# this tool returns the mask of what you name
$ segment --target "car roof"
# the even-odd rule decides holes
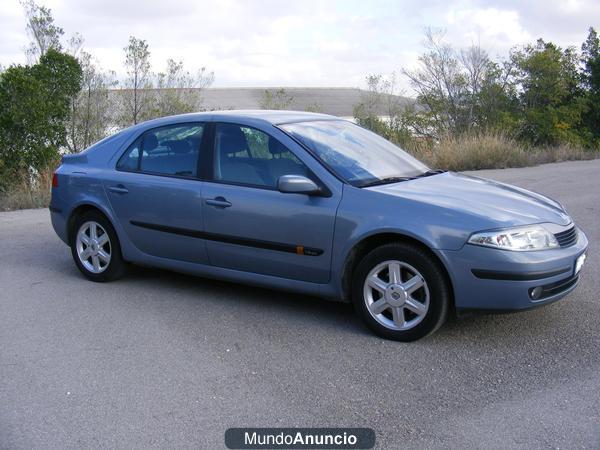
[[[265,124],[277,125],[287,123],[321,120],[344,120],[334,116],[311,112],[292,111],[280,110],[225,110],[221,111],[215,111],[191,113],[164,117],[144,122],[130,128],[131,131],[176,123],[182,121],[188,122],[196,120],[203,121],[218,121],[223,120],[229,122],[234,121],[238,121],[243,124],[261,122]]]
[[[216,111],[212,112],[214,121],[217,121],[221,117],[233,118],[237,119],[250,118],[261,119],[274,125],[293,122],[311,121],[318,120],[341,120],[337,117],[320,113],[283,110],[232,110],[228,111]]]

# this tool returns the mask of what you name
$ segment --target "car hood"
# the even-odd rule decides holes
[[[392,184],[367,188],[381,193],[451,210],[455,213],[478,217],[478,222],[486,223],[491,228],[496,228],[549,222],[562,225],[567,225],[572,221],[559,203],[543,195],[503,183],[467,175],[450,172],[440,174]]]

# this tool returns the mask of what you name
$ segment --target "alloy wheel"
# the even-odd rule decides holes
[[[76,238],[76,248],[79,259],[85,269],[94,274],[98,274],[104,272],[108,267],[110,263],[112,250],[109,236],[105,229],[98,223],[93,221],[89,221],[82,224],[78,231]]]
[[[430,301],[430,293],[425,279],[417,269],[406,263],[395,260],[389,260],[379,264],[372,269],[367,276],[364,283],[363,294],[365,303],[370,314],[378,323],[391,330],[408,330],[419,324],[425,317],[429,309]]]

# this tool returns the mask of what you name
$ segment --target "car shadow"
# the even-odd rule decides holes
[[[370,331],[365,327],[354,313],[353,306],[348,303],[324,299],[319,297],[219,280],[159,269],[136,266],[131,266],[124,279],[145,285],[152,284],[162,287],[170,288],[175,287],[193,301],[200,301],[211,304],[226,304],[232,308],[259,308],[270,313],[287,316],[302,317],[303,320],[309,320],[353,334],[364,335],[371,335]]]
[[[372,339],[376,342],[381,340],[370,331],[355,314],[351,304],[325,300],[317,297],[217,280],[160,269],[131,265],[125,277],[113,284],[135,289],[142,287],[162,291],[168,298],[173,291],[185,294],[177,297],[177,301],[189,302],[191,306],[205,305],[214,307],[226,305],[234,310],[241,308],[241,312],[261,310],[262,318],[269,314],[291,321],[303,321],[308,326],[315,326],[324,333],[333,331],[364,340]],[[520,346],[523,341],[551,341],[557,334],[557,327],[565,327],[564,318],[570,314],[567,310],[574,307],[567,302],[558,302],[553,304],[527,311],[504,314],[487,314],[481,313],[460,317],[451,314],[445,324],[436,333],[410,345],[425,346],[452,346],[476,343],[483,349],[494,350],[500,345],[508,349]],[[74,276],[83,278],[73,264],[60,262],[52,267],[64,273],[69,272]],[[574,328],[564,346],[578,339],[585,340],[586,336],[579,336],[586,331]]]

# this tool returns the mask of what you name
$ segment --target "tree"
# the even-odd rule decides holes
[[[519,133],[521,137],[534,145],[554,145],[564,142],[581,144],[587,141],[582,124],[583,114],[587,108],[580,87],[577,64],[578,56],[574,49],[570,48],[564,50],[552,43],[540,39],[535,43],[513,53],[512,58],[516,67],[516,79],[519,86],[519,100],[522,113]]]
[[[122,94],[123,108],[121,122],[125,126],[137,123],[144,120],[148,117],[151,100],[151,94],[149,91],[152,87],[152,77],[150,59],[150,52],[146,41],[130,36],[128,45],[124,49],[126,54],[125,61],[128,76],[124,84]]]
[[[81,151],[97,141],[105,137],[110,131],[112,115],[112,105],[109,98],[109,89],[116,86],[116,78],[114,72],[105,72],[95,64],[90,54],[82,51],[78,58],[82,71],[81,91],[72,99],[66,144],[69,151],[73,153]]]
[[[280,110],[285,110],[291,108],[294,101],[294,97],[288,94],[284,88],[281,88],[275,91],[271,90],[265,90],[263,93],[263,97],[261,103],[261,109]]]
[[[499,127],[506,118],[504,113],[514,102],[514,92],[510,83],[511,64],[500,65],[491,61],[486,51],[477,45],[458,51],[445,42],[443,31],[426,30],[425,52],[419,57],[419,65],[415,70],[402,70],[416,93],[418,102],[424,109],[411,117],[412,127],[417,134],[438,139],[445,134],[459,134],[476,130],[486,130]]]
[[[25,168],[42,169],[55,162],[59,155],[59,149],[65,145],[65,123],[68,118],[71,98],[79,92],[81,80],[81,69],[76,59],[71,56],[57,51],[51,48],[44,53],[37,64],[30,66],[11,66],[0,77],[0,158],[4,173],[1,179],[7,181],[6,175]]]
[[[444,41],[444,32],[427,29],[426,34],[426,52],[419,57],[419,67],[414,70],[403,69],[403,73],[409,80],[411,85],[417,94],[418,102],[427,108],[423,115],[426,120],[424,129],[419,132],[425,134],[433,134],[438,136],[449,133],[465,131],[466,125],[463,120],[461,104],[465,97],[467,84],[467,78],[461,70],[460,61],[454,49]]]
[[[397,121],[403,110],[397,96],[394,95],[395,83],[395,73],[386,78],[381,74],[371,74],[365,78],[367,89],[360,94],[360,102],[353,107],[353,114],[357,123],[363,127],[373,131],[391,140],[392,129]],[[384,115],[388,115],[385,120],[380,117]]]
[[[357,124],[374,132],[397,144],[404,146],[412,139],[412,132],[409,128],[406,120],[408,111],[414,111],[412,105],[403,103],[401,98],[396,92],[396,75],[393,73],[388,76],[379,74],[367,75],[366,80],[367,88],[365,92],[361,92],[361,101],[353,107],[353,113]]]
[[[37,62],[50,48],[61,52],[62,48],[60,41],[64,33],[63,29],[54,24],[54,19],[51,13],[51,10],[43,6],[37,5],[34,0],[22,0],[21,4],[24,9],[27,21],[27,32],[31,39],[31,43],[26,47],[25,51],[31,63]]]
[[[472,91],[472,97],[470,104],[472,111],[471,119],[474,128],[480,131],[498,132],[514,134],[517,127],[517,121],[519,114],[519,108],[517,92],[517,86],[514,80],[515,66],[511,60],[507,60],[500,63],[489,61],[485,68],[485,73],[478,88]]]
[[[308,112],[319,113],[323,113],[323,106],[318,102],[313,102],[305,106],[304,110]]]
[[[596,147],[600,146],[600,40],[597,33],[593,27],[590,27],[588,36],[582,47],[581,61],[583,65],[582,76],[583,85],[588,111],[584,118],[584,122],[587,128],[592,135]]]
[[[212,84],[214,77],[213,73],[208,73],[204,67],[194,74],[184,69],[183,62],[177,62],[170,58],[167,62],[167,70],[158,74],[156,85],[157,89],[155,102],[153,116],[158,117],[192,112],[197,111],[201,108],[202,98],[202,90]]]

